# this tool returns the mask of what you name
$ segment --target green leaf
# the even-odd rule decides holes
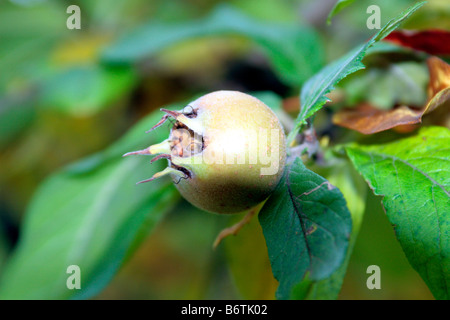
[[[450,299],[450,177],[449,173],[450,163],[450,132],[447,128],[439,127],[426,127],[421,129],[417,135],[386,144],[369,146],[353,145],[346,147],[347,153],[356,168],[363,176],[373,190],[375,194],[384,196],[383,203],[387,215],[394,228],[398,239],[410,263],[419,273],[437,299]]]
[[[325,169],[319,170],[318,173],[324,174],[328,181],[340,189],[345,199],[352,218],[352,230],[349,245],[344,263],[329,277],[314,283],[311,283],[303,288],[296,288],[292,296],[296,299],[332,300],[337,299],[343,283],[349,261],[361,226],[366,205],[365,204],[367,189],[365,182],[352,166],[349,161],[333,161],[332,167]]]
[[[158,53],[175,44],[199,37],[212,36],[237,35],[244,36],[257,43],[265,51],[273,66],[283,80],[293,85],[299,85],[321,68],[323,61],[323,49],[318,34],[311,28],[289,24],[273,23],[255,20],[226,5],[219,5],[211,14],[200,20],[174,24],[174,23],[151,22],[130,33],[104,51],[103,57],[106,62],[113,63],[132,63]]]
[[[63,113],[78,116],[86,116],[97,112],[110,105],[128,92],[132,88],[136,81],[136,75],[131,68],[108,68],[95,65],[87,65],[85,66],[78,66],[58,72],[45,81],[39,103],[43,108],[56,110]]]
[[[151,183],[136,185],[136,182],[152,176],[154,172],[163,168],[165,164],[159,161],[150,165],[144,157],[122,158],[123,152],[145,147],[163,140],[169,131],[162,127],[148,134],[143,133],[160,119],[161,114],[158,112],[146,118],[114,145],[103,152],[88,158],[55,174],[45,181],[33,198],[25,219],[19,244],[0,281],[0,299],[48,299],[89,298],[96,294],[107,284],[123,262],[143,233],[148,233],[180,196],[169,180],[162,179]],[[69,275],[65,272],[70,265],[78,265],[81,270],[81,290],[69,290],[66,286],[66,281]]]
[[[363,59],[368,48],[376,42],[381,40],[400,25],[406,19],[414,12],[424,4],[424,2],[420,2],[409,8],[395,18],[391,20],[376,34],[367,42],[361,46],[357,47],[341,58],[325,67],[305,83],[302,88],[300,97],[301,103],[301,109],[296,120],[295,128],[290,133],[287,140],[289,145],[292,143],[295,137],[305,123],[307,119],[317,112],[329,99],[325,96],[333,89],[336,84],[348,75],[364,68],[364,64],[360,61]]]
[[[280,299],[291,299],[292,289],[300,284],[307,277],[308,281],[317,281],[327,278],[343,263],[347,250],[352,224],[350,214],[347,208],[345,200],[339,190],[322,177],[307,169],[298,157],[294,162],[286,167],[284,176],[274,193],[267,201],[259,214],[259,219],[265,237],[274,276],[280,283],[276,295]]]
[[[342,10],[346,7],[353,3],[356,0],[339,0],[334,6],[330,12],[327,18],[327,24],[331,24],[331,19]]]

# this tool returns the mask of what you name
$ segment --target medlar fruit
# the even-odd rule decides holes
[[[168,160],[168,167],[151,178],[140,182],[148,182],[165,175],[170,175],[182,196],[194,205],[204,210],[215,213],[237,213],[252,208],[267,198],[277,185],[283,173],[286,159],[286,139],[282,126],[273,111],[261,101],[250,95],[235,91],[217,91],[205,95],[192,102],[180,111],[160,110],[166,113],[162,118],[151,130],[160,126],[170,117],[176,119],[167,139],[159,144],[151,146],[146,149],[125,154],[157,155],[151,162],[163,158]]]

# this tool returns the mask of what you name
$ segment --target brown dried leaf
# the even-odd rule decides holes
[[[427,63],[430,75],[430,79],[427,91],[428,97],[428,101],[424,113],[425,114],[429,113],[445,103],[449,104],[450,98],[450,65],[440,59],[436,57],[430,57],[427,61]]]
[[[401,106],[391,110],[380,110],[366,103],[364,103],[355,108],[342,110],[333,116],[333,123],[344,127],[358,131],[364,134],[371,134],[382,131],[387,130],[399,125],[414,124],[420,122],[422,114],[422,110],[413,110],[406,106]]]
[[[423,115],[429,113],[439,107],[445,106],[447,109],[450,105],[450,66],[442,60],[436,57],[432,57],[427,60],[427,63],[430,75],[430,79],[427,91],[428,95],[428,100],[424,107],[420,109],[416,109],[406,106],[402,106],[389,110],[380,110],[367,103],[363,103],[355,108],[339,110],[333,117],[334,124],[358,131],[364,134],[371,134],[387,130],[395,127],[416,124],[421,122]]]

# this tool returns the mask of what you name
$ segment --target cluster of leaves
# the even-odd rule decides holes
[[[388,216],[396,231],[397,236],[410,262],[423,278],[437,298],[448,298],[449,267],[448,214],[449,203],[448,174],[449,149],[445,142],[449,135],[448,129],[435,127],[422,129],[417,136],[386,144],[367,147],[355,144],[344,147],[355,167],[363,176],[377,195],[384,196],[383,203]],[[344,197],[326,181],[310,178],[311,174],[298,160],[288,166],[285,179],[262,210],[260,218],[267,241],[274,274],[280,282],[278,293],[279,298],[291,298],[296,286],[302,286],[302,278],[310,282],[306,295],[317,280],[329,278],[343,262],[350,236],[351,220],[343,202],[338,201]],[[391,21],[367,42],[332,64],[327,66],[304,84],[301,94],[301,109],[294,128],[288,136],[288,143],[292,143],[308,119],[327,102],[326,94],[344,77],[364,67],[361,61],[370,46],[385,37],[406,18],[424,3],[419,3]],[[366,121],[341,121],[353,127],[357,126],[363,130],[377,126],[376,130],[366,132],[371,133],[386,130],[403,123],[408,116],[396,117],[386,110],[382,117],[375,117],[371,114],[358,115]],[[423,114],[448,102],[448,86],[434,85],[438,89],[429,91],[430,97],[426,106],[417,112],[415,124]],[[448,80],[447,65],[439,59],[433,57],[428,59],[443,65],[438,69],[444,73],[441,81]],[[430,83],[436,82],[433,76]]]
[[[27,213],[19,245],[0,280],[0,298],[87,298],[95,296],[106,286],[126,259],[176,202],[180,196],[169,183],[152,184],[146,189],[129,188],[144,176],[160,168],[146,165],[137,159],[121,160],[122,153],[164,140],[159,131],[148,137],[141,133],[155,124],[161,115],[152,113],[134,126],[130,132],[106,149],[61,170],[46,180],[35,195]],[[288,138],[289,145],[294,145],[316,114],[329,100],[327,96],[341,80],[364,68],[362,61],[368,52],[376,53],[375,44],[386,37],[424,3],[418,3],[390,21],[368,41],[329,65],[323,66],[323,56],[310,60],[311,55],[320,55],[322,51],[319,37],[313,29],[286,24],[267,24],[251,18],[228,6],[219,6],[203,20],[178,24],[154,22],[140,27],[109,46],[101,53],[102,65],[77,66],[50,76],[40,97],[43,106],[57,105],[66,112],[75,114],[98,111],[132,87],[138,79],[132,66],[188,38],[217,35],[238,35],[250,39],[264,52],[281,79],[294,88],[301,87],[300,101],[301,107]],[[340,168],[325,178],[307,168],[299,158],[291,157],[281,182],[259,213],[259,221],[264,235],[273,274],[279,283],[277,294],[278,299],[337,298],[360,225],[364,208],[363,185],[349,173],[345,161],[333,156],[333,166]],[[449,199],[449,130],[442,127],[424,127],[415,135],[383,144],[371,145],[352,143],[328,150],[338,153],[344,152],[377,195],[382,195],[384,208],[408,259],[425,281],[436,298],[444,299],[450,296]],[[428,59],[431,76],[429,99],[423,108],[406,112],[402,109],[383,111],[370,133],[386,130],[406,123],[418,123],[424,115],[448,103],[448,75],[448,64],[435,57]],[[374,118],[356,109],[338,111],[334,123],[356,129],[367,128]],[[66,288],[66,266],[77,264],[83,271],[83,290],[71,291]],[[271,93],[258,93],[257,97],[280,113],[281,98]],[[75,87],[83,92],[85,99],[76,105],[52,102],[74,100],[63,97],[72,95]],[[83,80],[84,86],[59,86],[65,77]],[[245,255],[241,245],[227,244],[229,255]],[[231,268],[237,279],[242,276],[231,260]],[[353,1],[339,1],[338,6],[347,5]],[[357,116],[361,125],[351,127]],[[96,90],[105,85],[109,90]],[[389,50],[404,50],[392,46]],[[341,10],[337,6],[332,15]],[[407,115],[415,119],[406,121]]]

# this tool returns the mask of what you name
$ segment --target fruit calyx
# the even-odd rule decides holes
[[[189,127],[190,125],[198,129],[199,125],[191,120],[197,118],[197,110],[188,105],[181,111],[174,111],[162,108],[160,110],[166,113],[157,124],[145,133],[151,132],[162,125],[171,117],[176,120],[170,132],[169,138],[158,144],[152,145],[145,149],[126,153],[122,156],[137,155],[157,155],[150,161],[152,163],[160,159],[167,159],[169,163],[168,167],[152,176],[151,178],[137,182],[138,184],[152,181],[163,176],[172,174],[182,179],[187,179],[192,177],[192,172],[182,166],[175,163],[177,161],[173,158],[186,158],[201,153],[206,147],[206,142],[202,135]]]

